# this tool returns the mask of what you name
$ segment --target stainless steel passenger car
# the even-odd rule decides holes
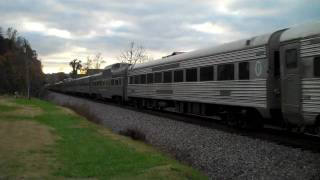
[[[280,38],[281,70],[281,106],[283,114],[286,120],[293,124],[304,125],[309,125],[316,124],[318,129],[320,126],[320,54],[320,23],[311,23],[309,24],[289,29],[283,32]]]
[[[127,81],[127,71],[129,64],[125,63],[117,63],[107,66],[103,71],[103,72],[91,78],[92,79],[90,85],[90,93],[96,96],[98,96],[104,98],[113,99],[120,102],[120,101],[124,101],[126,97]]]
[[[282,30],[271,33],[213,47],[182,54],[154,61],[133,66],[129,72],[128,98],[138,104],[144,106],[160,108],[173,108],[177,111],[185,113],[202,114],[232,114],[236,116],[240,114],[256,114],[268,119],[272,118],[286,125],[296,125],[302,127],[319,123],[320,105],[320,72],[320,22]]]
[[[66,93],[88,96],[92,97],[99,98],[113,99],[120,102],[126,100],[127,78],[127,71],[129,64],[125,63],[118,63],[107,66],[102,72],[96,74],[75,79],[68,79],[63,82],[56,83],[54,86],[50,86],[52,90],[60,91]]]
[[[64,92],[84,94],[97,97],[114,99],[131,103],[137,106],[143,106],[151,108],[170,109],[178,112],[202,115],[217,115],[231,124],[243,124],[255,122],[259,119],[264,119],[270,123],[274,123],[288,127],[296,126],[302,129],[306,128],[320,135],[320,21],[307,24],[225,44],[209,48],[181,54],[141,64],[131,65],[119,63],[106,67],[102,73],[74,80],[67,80],[56,84],[51,88]]]

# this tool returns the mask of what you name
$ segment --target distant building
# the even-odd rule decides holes
[[[91,75],[99,73],[103,71],[103,69],[88,69],[86,73],[86,75]]]
[[[59,73],[45,74],[45,83],[48,84],[53,84],[57,82],[61,81],[65,79],[70,78],[70,75],[68,74],[66,74],[62,72],[57,72]]]
[[[166,58],[177,55],[184,53],[186,52],[173,52],[172,54],[162,57],[162,59]]]

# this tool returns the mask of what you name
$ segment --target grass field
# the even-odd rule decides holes
[[[131,140],[130,138],[118,135],[105,128],[90,122],[68,109],[56,106],[50,103],[36,99],[31,100],[19,99],[2,96],[0,99],[0,179],[76,179],[80,178],[85,179],[207,179],[201,173],[187,166],[181,164],[164,154],[145,144],[143,142]]]

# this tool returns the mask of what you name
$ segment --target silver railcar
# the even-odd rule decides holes
[[[209,114],[214,111],[221,114],[227,111],[231,113],[243,113],[254,112],[269,120],[273,119],[289,126],[293,125],[301,127],[318,124],[319,128],[320,100],[320,23],[317,22],[282,30],[271,33],[221,45],[178,55],[133,66],[129,71],[128,98],[141,106],[172,108],[180,112],[198,114]]]

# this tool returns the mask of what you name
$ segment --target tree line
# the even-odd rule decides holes
[[[37,95],[43,87],[44,83],[44,75],[42,71],[42,67],[41,62],[38,58],[37,53],[31,46],[27,39],[19,35],[17,30],[10,28],[4,30],[0,27],[0,94],[9,93],[13,93],[17,92],[21,94],[27,94],[27,88],[29,85],[31,95]]]

